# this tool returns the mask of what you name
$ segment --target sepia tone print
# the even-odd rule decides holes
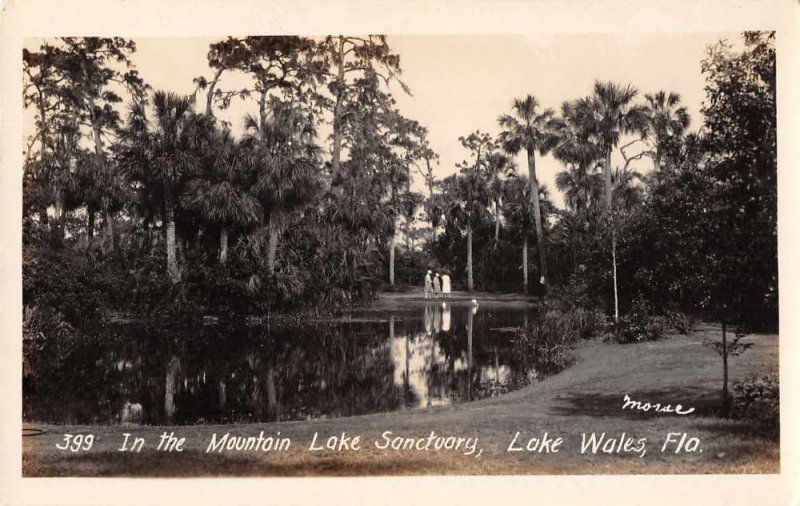
[[[777,185],[774,32],[622,35],[458,36],[353,35],[184,38],[58,37],[26,40],[22,56],[25,127],[23,197],[23,476],[236,476],[778,473],[779,464]]]

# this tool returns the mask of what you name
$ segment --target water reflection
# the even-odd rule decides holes
[[[172,423],[181,424],[287,420],[343,416],[444,405],[499,394],[527,383],[528,377],[514,358],[505,329],[521,325],[529,317],[525,309],[484,309],[471,304],[433,302],[408,309],[350,315],[347,321],[306,323],[302,325],[228,326],[199,326],[188,329],[148,325],[106,326],[84,339],[71,341],[45,340],[30,344],[31,366],[24,379],[24,416],[26,420],[65,423]]]

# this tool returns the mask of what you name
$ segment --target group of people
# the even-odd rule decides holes
[[[451,281],[449,275],[445,273],[440,275],[438,272],[433,275],[431,270],[428,270],[425,276],[424,283],[424,293],[426,299],[437,298],[441,295],[443,299],[448,299],[451,292]]]

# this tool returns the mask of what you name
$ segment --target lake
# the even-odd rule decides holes
[[[217,323],[185,327],[144,324],[107,325],[80,339],[39,339],[27,342],[23,384],[23,416],[25,421],[76,424],[190,424],[296,420],[348,416],[462,403],[503,393],[524,386],[536,376],[516,360],[510,344],[513,329],[534,318],[536,309],[487,304],[475,308],[470,302],[416,302],[397,307],[356,310],[336,319],[310,320],[290,325],[268,321],[255,325]]]

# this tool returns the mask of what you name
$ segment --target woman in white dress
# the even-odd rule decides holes
[[[451,281],[449,275],[446,273],[441,276],[442,284],[442,292],[444,299],[448,299],[451,292]]]
[[[424,281],[424,295],[425,299],[430,299],[432,294],[433,286],[432,288],[431,270],[428,270],[425,276]]]

